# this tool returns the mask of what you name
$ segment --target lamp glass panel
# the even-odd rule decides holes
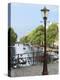
[[[43,17],[48,17],[48,11],[44,11],[43,13],[44,13]]]

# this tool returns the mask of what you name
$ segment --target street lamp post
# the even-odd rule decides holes
[[[41,12],[43,12],[44,17],[43,15],[44,25],[44,55],[43,59],[44,57],[43,66],[43,70],[42,75],[48,75],[47,63],[47,59],[46,48],[46,26],[47,16],[48,11],[49,13],[49,8],[48,10],[45,6],[42,10],[41,8]]]

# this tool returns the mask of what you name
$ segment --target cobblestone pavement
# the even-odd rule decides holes
[[[11,75],[12,77],[25,76],[38,76],[42,74],[43,66],[43,64],[39,64],[39,65],[32,66],[21,68],[15,69],[11,69]],[[56,62],[48,64],[48,74],[50,75],[54,74],[58,74],[59,66],[58,67],[58,62]]]

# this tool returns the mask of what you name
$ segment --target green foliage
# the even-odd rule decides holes
[[[44,29],[42,25],[39,25],[38,27],[28,34],[28,36],[25,36],[20,39],[20,42],[22,43],[26,43],[39,44],[39,45],[43,42],[44,34]]]
[[[13,29],[14,28],[9,27],[8,30],[8,35],[9,45],[13,45],[16,41],[17,39],[17,35]]]
[[[26,36],[22,37],[20,40],[20,42],[25,43],[30,43],[34,44],[43,45],[44,41],[44,29],[43,25],[39,25],[36,29],[32,30],[32,32],[31,32]],[[49,25],[46,31],[46,35],[47,45],[51,45],[52,44],[57,40],[58,40],[58,25],[55,23],[51,23],[53,24]]]
[[[20,39],[20,43],[27,43],[28,41],[28,36],[25,36]]]
[[[29,38],[28,36],[29,42],[31,42],[33,44],[39,44],[39,45],[43,42],[44,34],[43,36],[44,32],[44,29],[42,25],[39,26],[29,34]]]
[[[48,27],[47,32],[47,43],[48,45],[53,44],[57,39],[58,41],[58,25],[55,23],[53,23]]]

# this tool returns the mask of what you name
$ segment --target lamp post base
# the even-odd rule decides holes
[[[42,75],[48,75],[48,72],[42,72]]]
[[[48,71],[47,64],[47,56],[44,57],[46,57],[43,64],[43,70],[42,75],[48,75]]]

